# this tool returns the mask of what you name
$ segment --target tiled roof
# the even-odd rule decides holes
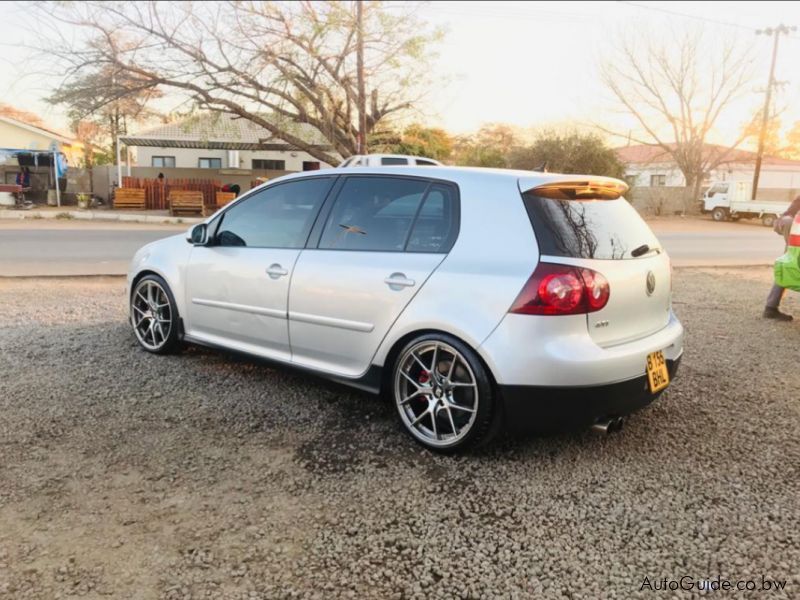
[[[654,145],[633,145],[614,149],[618,157],[624,164],[652,164],[673,162],[672,158],[662,147]],[[728,148],[719,145],[707,144],[703,147],[707,157],[712,158],[727,153],[724,163],[755,163],[757,153],[743,150],[731,150],[728,154]],[[800,161],[770,156],[763,156],[762,164],[781,166],[794,166],[800,168]],[[675,148],[674,143],[668,146]]]
[[[271,132],[252,122],[229,114],[213,113],[204,113],[179,122],[167,124],[121,138],[126,145],[172,147],[232,149],[254,149],[288,148],[289,144],[275,137]],[[327,142],[315,128],[307,124],[289,122],[282,125],[288,132],[314,145],[327,146]]]

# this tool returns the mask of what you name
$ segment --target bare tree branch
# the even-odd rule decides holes
[[[267,129],[273,136],[331,165],[356,152],[358,131],[355,112],[358,96],[355,72],[355,3],[334,1],[284,3],[229,0],[224,2],[131,2],[40,3],[32,6],[47,20],[76,27],[86,35],[76,43],[62,37],[39,49],[58,60],[58,68],[74,80],[107,68],[134,80],[141,89],[160,89],[187,98],[196,108],[236,115]],[[428,29],[413,16],[413,5],[400,12],[384,10],[379,2],[364,2],[364,34],[368,134],[381,123],[412,108],[427,79],[430,46],[439,33]],[[318,131],[317,139],[307,139],[305,127]]]

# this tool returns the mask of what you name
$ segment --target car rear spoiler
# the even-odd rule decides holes
[[[597,177],[543,181],[539,179],[520,179],[519,184],[522,193],[531,193],[540,197],[559,200],[613,200],[619,198],[628,191],[629,187],[625,182],[613,178],[603,177]]]

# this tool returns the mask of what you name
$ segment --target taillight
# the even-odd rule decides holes
[[[603,275],[590,269],[551,263],[540,263],[519,294],[511,307],[510,312],[519,314],[556,315],[583,314],[600,310],[607,304],[610,294],[610,285]]]
[[[584,281],[588,304],[590,308],[589,312],[600,310],[607,304],[610,294],[610,287],[606,278],[601,274],[589,269],[581,269],[581,273]]]

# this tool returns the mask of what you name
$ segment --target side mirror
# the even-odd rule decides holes
[[[206,245],[207,241],[207,226],[204,222],[193,227],[188,230],[186,240],[191,244],[199,246]]]

